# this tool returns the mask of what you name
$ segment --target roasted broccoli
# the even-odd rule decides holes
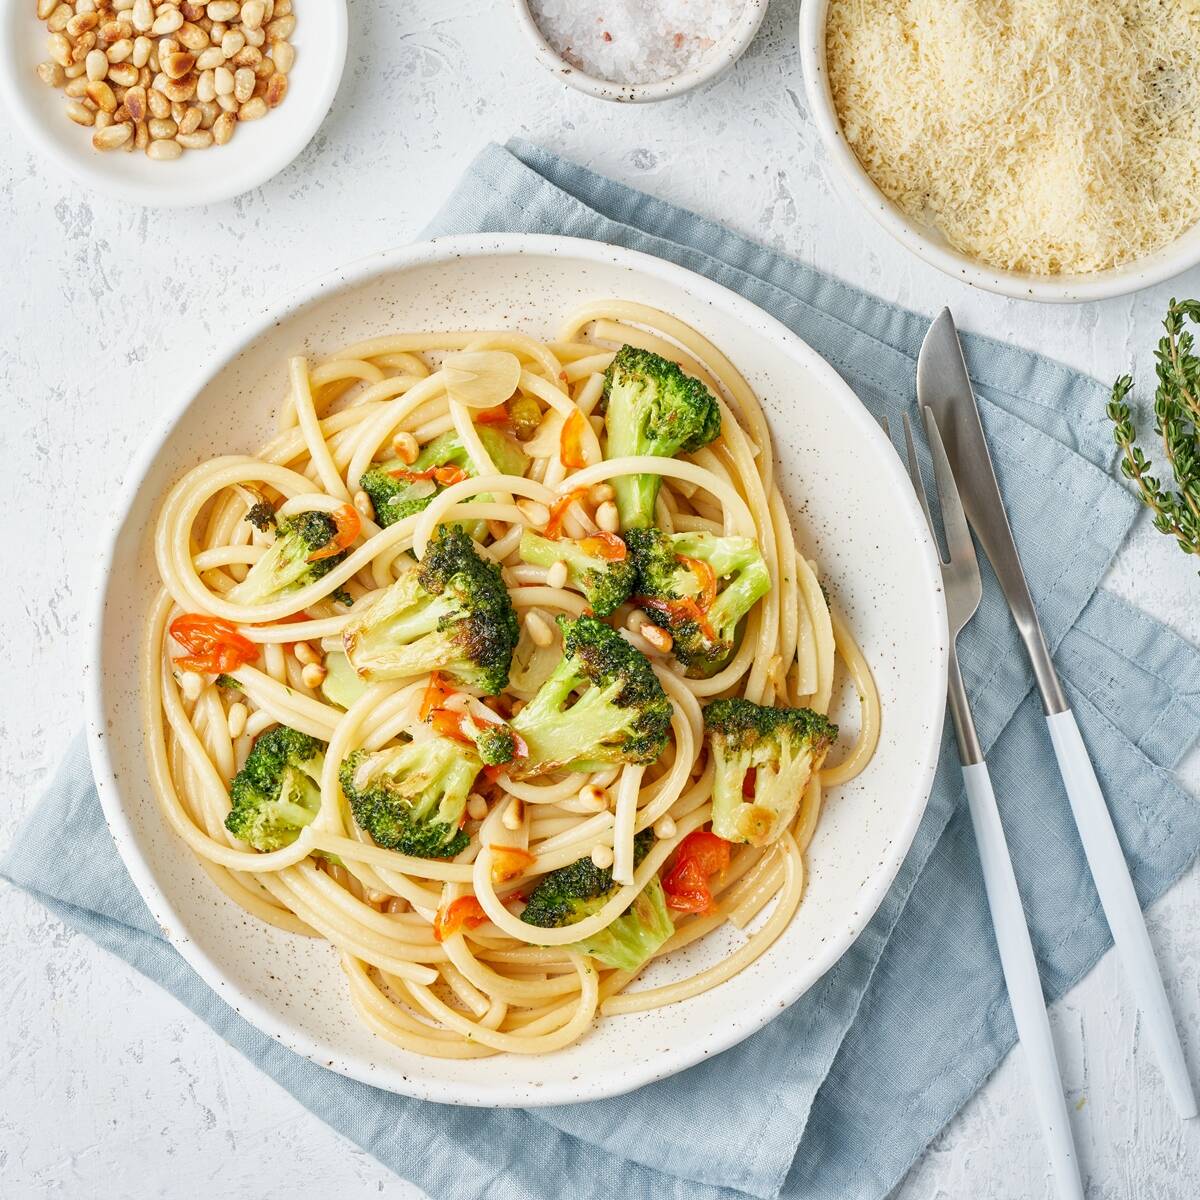
[[[762,846],[775,841],[794,818],[812,772],[819,769],[837,734],[837,726],[813,710],[761,706],[740,698],[715,700],[705,707],[704,720],[714,764],[712,833],[728,841]]]
[[[527,529],[522,534],[519,551],[522,562],[548,567],[561,560],[567,565],[569,585],[583,593],[596,616],[608,616],[628,597],[633,589],[636,574],[633,561],[621,539],[611,534],[577,540],[566,539],[552,540]]]
[[[291,844],[303,828],[314,820],[320,808],[320,777],[324,762],[325,743],[286,726],[278,726],[258,736],[244,765],[231,783],[232,808],[225,820],[225,826],[234,836],[261,851],[270,852]]]
[[[423,675],[438,669],[462,684],[492,695],[506,687],[512,655],[519,633],[516,616],[498,566],[478,555],[467,533],[455,526],[442,526],[429,544],[419,566],[407,569],[380,597],[346,626],[343,637],[345,653],[361,678],[372,681]]]
[[[474,743],[476,752],[485,765],[495,765],[506,764],[513,759],[516,747],[515,737],[511,728],[505,723],[488,724],[468,729],[468,735]]]
[[[525,741],[529,754],[515,761],[510,773],[518,777],[557,770],[588,771],[623,762],[649,763],[655,761],[664,748],[673,709],[647,659],[607,624],[586,615],[573,620],[558,617],[563,636],[563,657],[532,699],[512,720],[512,727]]]
[[[659,878],[656,874],[625,912],[600,932],[567,947],[588,955],[611,967],[635,971],[675,932]],[[560,927],[576,923],[598,911],[618,890],[609,868],[597,868],[588,856],[546,875],[535,888],[521,916],[522,921],[541,928]],[[634,839],[635,864],[639,864],[654,842],[652,831],[646,829]]]
[[[482,763],[460,743],[438,735],[371,753],[355,750],[340,764],[339,780],[357,824],[368,833],[377,845],[417,857],[454,857],[469,844],[469,836],[461,830],[468,796]]]
[[[606,457],[612,459],[629,456],[673,457],[677,452],[693,452],[714,440],[720,434],[721,418],[717,401],[701,382],[685,374],[676,364],[652,352],[627,345],[620,349],[606,371],[602,401],[607,436]],[[612,480],[623,530],[652,525],[661,478],[655,474],[620,475]]]
[[[385,527],[422,511],[442,488],[433,479],[417,480],[413,476],[440,467],[460,467],[468,476],[475,473],[469,454],[455,431],[449,431],[430,441],[410,466],[397,459],[373,464],[361,475],[359,487],[371,498],[378,524]],[[476,431],[500,473],[523,476],[528,464],[528,457],[514,439],[488,425],[478,425]]]
[[[770,578],[759,548],[751,538],[694,532],[668,535],[656,528],[629,531],[626,540],[637,571],[637,599],[653,622],[672,633],[674,656],[687,666],[689,675],[702,678],[718,671],[734,650],[739,622],[770,588]]]
[[[263,499],[249,507],[244,519],[261,531],[265,532],[276,527],[276,514],[272,505]]]
[[[231,588],[224,598],[235,604],[254,605],[264,604],[304,587],[325,575],[346,557],[347,551],[315,559],[311,555],[327,547],[339,531],[331,514],[315,510],[277,519],[275,540],[250,569],[245,579]]]

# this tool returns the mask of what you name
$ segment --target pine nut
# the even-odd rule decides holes
[[[215,100],[226,113],[236,115],[240,106],[232,93],[222,95],[218,93]]]
[[[580,804],[595,812],[607,811],[609,805],[608,792],[598,785],[591,784],[582,788],[577,796]]]
[[[177,8],[168,8],[161,11],[152,24],[150,31],[152,35],[160,36],[176,32],[181,28],[184,22],[184,18]]]
[[[157,139],[151,141],[145,150],[148,158],[157,161],[167,161],[177,159],[181,156],[183,149],[176,141],[169,139]]]
[[[206,31],[199,26],[188,21],[184,21],[180,26],[177,32],[177,40],[190,51],[200,52],[210,48],[210,40]]]
[[[134,40],[131,61],[134,66],[140,69],[148,64],[153,44],[150,39],[144,36],[139,36]]]
[[[94,32],[87,32],[76,39],[71,54],[71,61],[77,63],[84,63],[88,54],[97,44],[98,38]]]
[[[548,624],[537,611],[530,609],[525,616],[525,626],[534,645],[545,648],[551,645],[553,641],[553,632]]]
[[[92,12],[79,12],[68,21],[65,27],[65,32],[69,37],[77,39],[89,31],[96,29],[100,20],[94,11]]]
[[[203,70],[197,79],[196,98],[202,102],[209,102],[215,99],[215,91],[214,72],[210,70]]]
[[[144,151],[148,147],[150,139],[147,123],[143,121],[136,124],[133,145],[135,148]]]
[[[311,663],[304,666],[300,676],[305,686],[311,689],[315,689],[319,687],[326,677],[326,667],[316,663]]]
[[[592,850],[590,856],[594,866],[601,870],[611,868],[614,861],[614,853],[612,848],[603,844],[597,844]]]
[[[264,98],[269,108],[277,107],[285,97],[288,85],[288,77],[282,73],[276,72],[267,79],[267,88]]]
[[[106,129],[114,123],[113,114],[101,110],[96,113],[95,118],[94,128],[98,130],[102,130]],[[93,141],[95,148],[99,149],[103,147],[95,146],[95,137]]]
[[[294,31],[296,22],[295,17],[289,14],[271,21],[266,27],[267,36],[274,40],[287,40]]]
[[[223,65],[218,65],[214,71],[214,84],[216,95],[219,96],[233,93],[235,84],[233,73]]]
[[[566,563],[559,559],[548,568],[546,578],[546,585],[551,588],[563,588],[567,582],[568,572]]]
[[[605,501],[598,506],[595,512],[595,520],[600,529],[605,532],[614,533],[618,531],[620,527],[618,510],[612,501]]]
[[[238,68],[234,76],[234,94],[240,103],[244,103],[252,98],[255,78],[253,71],[249,67]]]
[[[374,520],[375,514],[373,504],[370,497],[365,491],[360,490],[355,492],[353,499],[354,506],[359,513],[368,520]]]
[[[198,129],[189,133],[178,133],[176,139],[180,145],[189,150],[195,150],[209,148],[213,143],[213,136],[209,130]],[[199,110],[192,110],[197,112],[197,118],[199,115]]]
[[[230,29],[224,36],[221,41],[220,47],[226,58],[232,58],[242,50],[246,43],[246,39],[240,30]]]
[[[648,621],[648,617],[644,610],[635,607],[629,614],[626,620],[626,628],[631,632],[640,634],[643,627]]]
[[[67,67],[72,61],[72,45],[62,33],[51,33],[47,40],[47,44],[50,57],[54,62],[63,67]]]
[[[285,74],[289,73],[294,63],[295,55],[295,49],[290,42],[283,40],[277,40],[272,43],[271,50],[271,57],[278,71]]]
[[[274,11],[274,16],[285,16],[293,13],[293,4],[292,0],[275,0]]]
[[[207,15],[213,22],[227,22],[236,18],[239,14],[240,7],[236,0],[210,0],[206,8]]]
[[[87,87],[87,95],[99,108],[106,112],[111,113],[117,109],[117,101],[111,87],[104,80],[90,81]]]
[[[65,72],[59,63],[51,61],[40,63],[37,69],[38,76],[43,82],[52,87],[62,87],[66,80]]]
[[[194,134],[200,127],[202,116],[200,108],[196,106],[190,106],[185,112],[182,120],[178,122],[178,136],[185,136]],[[189,145],[185,142],[180,142],[187,148],[201,148]]]
[[[83,78],[86,84],[85,66],[81,64],[73,62],[64,68],[64,74],[67,79]]]
[[[224,56],[220,48],[210,46],[200,52],[196,60],[196,68],[201,71],[209,71],[224,65]]]
[[[265,7],[261,0],[245,0],[241,7],[240,18],[242,25],[249,29],[257,29],[262,25],[265,15]]]
[[[212,129],[215,145],[225,145],[232,137],[236,123],[236,119],[232,113],[223,112],[215,119]]]
[[[308,642],[300,641],[294,644],[294,652],[295,656],[300,663],[307,665],[322,662],[321,657],[312,647]]]
[[[219,106],[213,101],[200,101],[197,106],[201,113],[200,128],[208,130],[212,129],[217,118],[220,114]]]
[[[159,119],[164,119],[170,116],[170,103],[158,89],[152,89],[147,92],[147,106],[152,117]],[[171,137],[175,136],[172,131]]]
[[[180,10],[188,22],[198,22],[205,18],[205,3],[194,0],[182,0],[180,6]]]
[[[211,44],[219,45],[227,29],[227,25],[219,22],[213,22],[209,26],[207,31],[209,35]]]
[[[523,803],[520,798],[514,796],[510,800],[501,819],[502,825],[510,831],[518,831],[523,825]]]
[[[104,151],[118,148],[131,138],[133,131],[132,125],[128,123],[112,124],[106,128],[99,129],[94,133],[92,141],[95,149]]]
[[[62,3],[54,8],[46,22],[49,30],[54,33],[61,33],[75,14],[68,4]]]
[[[125,87],[137,86],[140,77],[138,69],[130,63],[119,63],[109,67],[108,78],[115,84]]]
[[[198,672],[186,670],[180,673],[178,681],[181,691],[186,699],[193,702],[198,698],[204,687],[204,679]]]
[[[232,739],[240,737],[245,729],[248,716],[248,711],[246,705],[239,701],[232,704],[227,715],[229,734]]]
[[[135,29],[144,33],[150,30],[154,23],[154,15],[150,0],[134,0],[131,12],[131,20]]]
[[[544,505],[538,502],[530,500],[518,500],[517,505],[531,527],[537,529],[544,529],[550,518],[549,509]]]
[[[191,71],[196,62],[195,56],[189,52],[176,51],[163,56],[160,52],[160,62],[163,72],[172,80],[180,80]]]
[[[397,457],[406,465],[414,463],[419,454],[419,445],[416,439],[411,433],[404,431],[395,433],[392,439],[392,448]]]
[[[174,119],[168,118],[153,118],[148,123],[149,133],[152,139],[170,140],[174,138],[179,129]]]
[[[673,644],[673,639],[669,632],[648,622],[640,631],[641,635],[652,648],[665,655],[671,651]]]
[[[106,52],[109,63],[121,63],[127,61],[133,53],[134,43],[127,37],[111,43]]]
[[[477,793],[471,793],[468,798],[467,805],[467,813],[471,820],[480,821],[487,817],[488,811],[488,804],[486,798]]]
[[[261,49],[265,42],[266,38],[265,31],[260,28],[258,29],[245,29],[243,30],[247,46],[252,48]]]
[[[265,100],[260,97],[254,97],[239,107],[238,116],[240,121],[256,120],[266,115],[268,109]]]
[[[38,0],[37,5],[37,17],[41,20],[46,20],[54,11],[57,6],[56,0]]]
[[[653,830],[655,837],[661,840],[668,840],[672,838],[676,835],[677,829],[675,821],[667,813],[654,823]]]
[[[613,500],[615,493],[613,487],[607,483],[600,483],[595,485],[590,489],[589,498],[593,505],[599,505],[607,501]]]
[[[82,99],[86,94],[86,90],[89,83],[85,75],[67,81],[64,89],[65,93],[69,98],[76,99]]]
[[[261,94],[257,85],[266,81],[274,72],[274,66],[269,58],[261,58],[257,64],[252,64],[252,69],[256,78],[256,85],[255,94]]]
[[[84,126],[90,126],[94,125],[95,113],[80,101],[74,101],[67,106],[66,111],[68,118],[77,124]]]

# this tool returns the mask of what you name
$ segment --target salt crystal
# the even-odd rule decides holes
[[[745,7],[746,0],[529,0],[531,14],[544,36],[564,60],[593,76],[619,83],[647,83],[666,80],[697,67],[731,26]]]

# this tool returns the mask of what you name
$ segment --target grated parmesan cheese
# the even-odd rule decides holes
[[[941,233],[956,249],[999,268],[1045,275],[1098,271],[1140,258],[1173,240],[1200,219],[1200,0],[830,0],[826,44],[829,81],[846,138],[876,185],[912,219]]]

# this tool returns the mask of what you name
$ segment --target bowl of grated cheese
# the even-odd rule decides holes
[[[636,103],[673,98],[716,78],[737,60],[752,41],[765,15],[768,0],[513,0],[517,20],[534,50],[535,59],[564,83],[594,97],[615,102]]]
[[[955,278],[1009,297],[1055,302],[1094,300],[1126,294],[1165,280],[1200,262],[1200,0],[1183,0],[1165,20],[1158,0],[1025,0],[1019,5],[996,5],[988,0],[805,0],[800,13],[801,57],[809,110],[838,177],[886,230],[915,254]]]

